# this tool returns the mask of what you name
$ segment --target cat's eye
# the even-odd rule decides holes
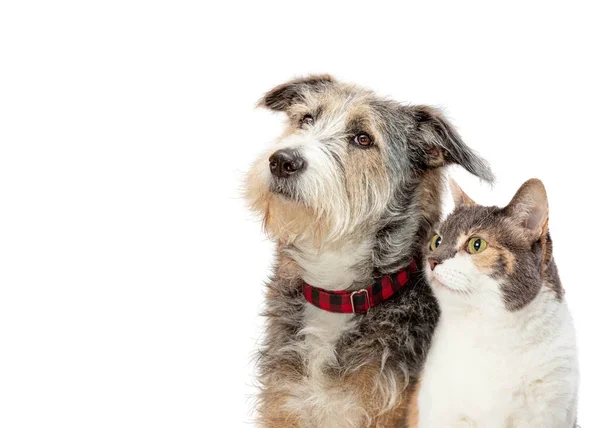
[[[480,238],[471,238],[468,243],[467,246],[467,251],[471,254],[479,253],[486,249],[487,245],[486,241]]]
[[[301,125],[313,125],[314,121],[313,115],[307,114],[302,118],[301,123]]]
[[[435,234],[432,239],[430,243],[430,248],[432,251],[439,247],[442,241],[442,238],[437,234]]]

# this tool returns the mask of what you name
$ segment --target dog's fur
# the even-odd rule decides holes
[[[431,233],[431,225],[439,220],[443,179],[442,166],[452,163],[459,164],[480,178],[491,181],[493,177],[487,163],[466,146],[452,127],[437,110],[424,106],[407,106],[376,96],[373,92],[339,82],[326,74],[288,82],[269,91],[260,102],[261,106],[286,113],[289,119],[287,128],[278,142],[255,161],[246,179],[246,196],[254,210],[262,216],[267,233],[277,242],[277,256],[273,276],[267,285],[266,334],[258,361],[259,399],[257,412],[260,427],[400,427],[415,423],[414,391],[438,316],[437,304],[419,271],[411,277],[412,287],[361,315],[328,313],[307,303],[301,292],[302,282],[327,289],[359,289],[370,284],[376,277],[403,269],[413,257],[419,264],[421,243]],[[271,175],[268,158],[280,148],[292,149],[305,160],[305,170],[286,178]],[[366,148],[356,145],[353,138],[360,133],[367,133],[375,144]],[[312,116],[312,123],[302,120],[308,113]]]

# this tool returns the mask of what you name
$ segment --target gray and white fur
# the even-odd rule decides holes
[[[414,391],[438,317],[438,306],[420,271],[412,276],[410,291],[402,293],[373,308],[365,315],[328,313],[307,303],[301,292],[303,281],[322,288],[356,290],[367,286],[376,278],[407,266],[412,258],[421,263],[422,243],[440,217],[444,166],[456,163],[486,181],[493,181],[493,176],[486,162],[466,146],[453,128],[438,110],[425,106],[408,106],[376,95],[371,91],[339,82],[326,74],[291,81],[274,88],[261,99],[259,106],[287,114],[288,124],[281,137],[254,162],[246,178],[246,197],[253,210],[262,218],[266,232],[277,244],[276,262],[266,292],[266,330],[258,361],[259,392],[257,410],[258,424],[262,427],[389,427],[414,426]]]

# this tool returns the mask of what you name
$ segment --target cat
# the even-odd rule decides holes
[[[440,305],[441,315],[422,374],[418,396],[419,428],[472,427],[485,428],[572,428],[576,423],[577,395],[579,378],[574,328],[552,253],[552,243],[548,230],[548,205],[545,187],[540,180],[532,179],[524,183],[505,208],[479,206],[465,194],[454,181],[450,185],[456,208],[437,229],[425,252],[425,276]]]

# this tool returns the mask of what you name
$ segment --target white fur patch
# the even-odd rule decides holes
[[[458,256],[436,267],[433,273],[427,267],[427,275],[440,302],[442,313],[424,369],[419,398],[420,428],[465,427],[492,428],[520,427],[571,428],[575,424],[578,380],[578,372],[574,328],[566,303],[556,300],[554,293],[546,286],[527,307],[515,312],[509,312],[499,307],[500,293],[491,289],[499,286],[489,277],[486,284],[456,272],[472,272],[467,260]]]
[[[361,409],[356,408],[357,397],[330,384],[329,378],[322,372],[325,365],[335,360],[335,345],[340,335],[347,329],[352,327],[352,315],[331,313],[321,310],[306,302],[305,313],[305,326],[302,331],[307,339],[301,344],[306,360],[307,376],[304,381],[294,386],[293,396],[287,404],[288,408],[298,415],[306,427],[313,426],[318,420],[318,426],[335,427],[346,427],[355,426],[350,422],[362,418]]]
[[[311,285],[330,290],[340,290],[348,288],[356,279],[358,273],[352,270],[358,264],[362,261],[369,258],[372,250],[372,245],[369,240],[360,244],[347,244],[331,249],[316,249],[309,245],[303,245],[299,243],[294,251],[289,253],[304,271],[302,277],[304,281]]]
[[[465,252],[459,252],[453,257],[436,266],[433,271],[427,266],[425,274],[441,306],[447,311],[458,311],[485,310],[489,317],[504,316],[506,311],[500,289],[500,284],[492,278],[479,270],[472,260],[472,256]]]
[[[336,344],[343,333],[354,326],[354,316],[350,314],[331,313],[320,309],[307,302],[305,306],[304,326],[301,332],[305,337],[304,341],[299,343],[300,353],[305,356],[307,375],[303,381],[290,387],[291,398],[285,405],[299,417],[305,427],[321,426],[331,428],[341,428],[362,427],[369,417],[368,412],[360,407],[360,397],[356,396],[356,392],[333,382],[322,370],[336,359],[335,348]],[[368,255],[371,245],[365,244],[347,246],[334,250],[317,250],[306,248],[291,254],[303,269],[303,280],[315,286],[326,289],[344,289],[351,285],[357,275],[350,269]],[[393,394],[396,389],[395,380],[382,376],[381,388]],[[386,406],[387,402],[382,404],[382,408]]]

